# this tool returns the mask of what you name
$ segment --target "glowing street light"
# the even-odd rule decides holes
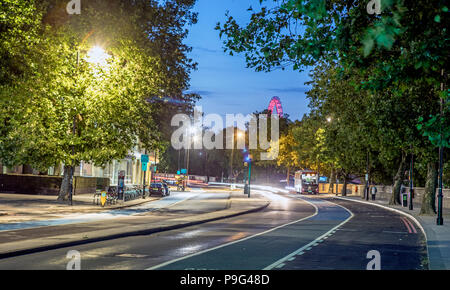
[[[87,52],[87,56],[86,60],[87,62],[98,66],[105,67],[107,66],[107,61],[110,57],[102,47],[98,46],[94,46]],[[72,164],[71,172],[71,177],[69,181],[69,199],[70,205],[73,205],[73,177],[75,165],[73,159]],[[75,137],[76,133],[76,114],[74,114],[73,119],[72,129],[72,133]],[[78,68],[80,59],[80,50],[78,47],[76,58],[76,66],[78,72]],[[75,156],[75,148],[72,144],[72,155]]]
[[[102,47],[98,46],[94,46],[88,51],[86,61],[90,63],[98,66],[105,67],[107,64],[107,60],[111,57]]]

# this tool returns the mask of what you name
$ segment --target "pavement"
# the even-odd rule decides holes
[[[160,199],[153,199],[137,200],[104,208],[92,204],[92,196],[76,196],[73,207],[54,202],[55,197],[0,194],[0,203],[5,214],[0,217],[0,258],[4,258],[71,246],[126,237],[136,236],[172,230],[258,211],[267,207],[270,201],[262,196],[254,196],[250,199],[240,191],[234,192],[209,193],[206,199],[194,200],[201,191],[178,193],[172,192],[171,196]],[[80,222],[76,219],[68,220],[61,216],[67,216],[67,213],[85,216],[87,222]],[[25,224],[27,227],[23,227],[8,229],[8,223],[20,226]],[[189,201],[195,205],[188,208],[183,201]],[[61,224],[47,223],[57,220],[66,222]],[[219,198],[214,198],[215,195],[223,195]],[[6,230],[1,230],[2,224]]]
[[[73,205],[69,207],[68,202],[58,202],[55,196],[16,194],[10,194],[0,193],[0,223],[10,223],[60,218],[71,214],[84,213],[92,213],[103,212],[109,210],[120,209],[143,204],[152,201],[158,200],[160,197],[148,197],[144,199],[141,198],[125,202],[119,201],[115,204],[102,207],[93,203],[93,194],[82,194],[73,196]]]
[[[359,197],[355,196],[349,196],[345,197],[335,197],[341,199],[350,200],[351,201],[377,205],[403,214],[411,218],[419,227],[423,232],[427,241],[427,245],[429,264],[429,270],[446,270],[450,269],[450,215],[446,213],[444,215],[444,225],[440,226],[436,225],[436,215],[420,215],[420,205],[415,204],[413,210],[409,210],[409,208],[398,205],[389,205],[387,200],[380,200],[370,201],[363,200]],[[330,196],[335,198],[334,194]]]

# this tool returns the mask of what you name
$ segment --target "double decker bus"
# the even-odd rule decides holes
[[[295,176],[295,189],[297,193],[302,194],[318,194],[319,192],[319,185],[318,175],[316,171],[310,170],[299,170],[301,171],[296,171]]]

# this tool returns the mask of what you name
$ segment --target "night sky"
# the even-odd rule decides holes
[[[284,111],[294,120],[301,119],[303,115],[308,112],[308,102],[305,97],[305,92],[309,89],[304,83],[309,80],[308,72],[294,72],[291,66],[284,71],[278,70],[269,73],[258,72],[246,67],[244,54],[231,56],[223,52],[222,41],[219,37],[219,31],[214,30],[217,22],[224,23],[226,19],[225,14],[227,10],[243,25],[250,20],[250,12],[246,10],[251,6],[256,10],[260,7],[259,0],[198,0],[193,11],[199,13],[199,20],[197,24],[190,27],[190,34],[185,42],[194,48],[190,56],[198,63],[198,70],[193,72],[191,76],[191,87],[189,92],[199,93],[203,98],[197,104],[203,107],[205,113],[213,113],[221,115],[230,114],[248,114],[266,109],[272,96],[278,96],[281,100]]]

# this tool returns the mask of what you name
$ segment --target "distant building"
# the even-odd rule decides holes
[[[138,150],[133,150],[127,157],[119,161],[114,160],[103,167],[99,167],[89,163],[83,162],[75,168],[74,176],[95,177],[102,177],[110,179],[111,184],[118,184],[118,172],[122,170],[125,171],[125,184],[142,184],[143,176],[142,166],[140,160],[142,153]],[[63,164],[54,167],[50,167],[46,172],[40,172],[27,165],[16,166],[12,168],[8,168],[0,163],[0,174],[25,174],[59,176],[63,175]],[[151,177],[150,165],[158,164],[159,162],[155,152],[148,153],[150,161],[148,170],[146,174],[146,184],[149,184]]]

